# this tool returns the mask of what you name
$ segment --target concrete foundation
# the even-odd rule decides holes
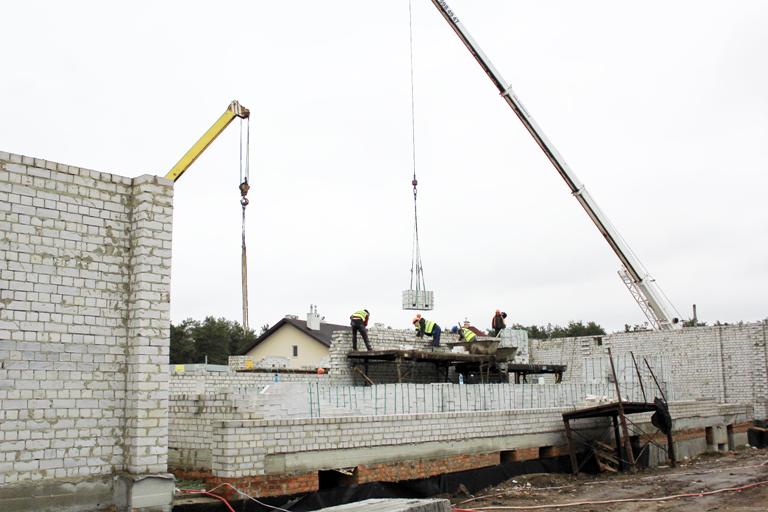
[[[175,479],[171,474],[141,476],[125,474],[116,476],[109,476],[88,479],[32,482],[0,486],[0,509],[4,512],[71,512],[105,510],[115,510],[119,512],[168,512],[171,508]]]
[[[66,480],[46,482],[29,482],[0,486],[0,509],[6,512],[28,512],[32,510],[39,512],[74,512],[88,510],[102,510],[113,504],[113,482],[111,477],[99,478]]]
[[[131,512],[139,510],[143,512],[170,512],[175,483],[175,477],[170,474],[148,475],[144,476],[125,474],[114,477],[114,503],[119,512]]]

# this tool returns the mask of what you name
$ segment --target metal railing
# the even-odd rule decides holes
[[[386,384],[362,387],[358,386],[337,386],[318,383],[307,384],[307,412],[310,417],[326,417],[350,415],[374,416],[400,414],[417,414],[572,407],[615,400],[615,383],[606,381],[597,383],[525,384],[478,384],[468,385],[446,384]],[[623,401],[645,402],[661,396],[655,385],[641,387],[639,381],[619,382]],[[659,382],[668,401],[675,399],[673,387],[669,382]]]

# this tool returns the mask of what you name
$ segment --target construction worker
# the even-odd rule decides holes
[[[497,309],[494,316],[492,320],[492,324],[491,335],[497,337],[506,326],[505,321],[507,314]]]
[[[417,315],[412,322],[416,328],[416,336],[421,339],[425,334],[432,337],[432,347],[439,347],[440,341],[441,330],[440,326],[433,321],[422,318],[421,315]]]
[[[459,337],[459,341],[463,341],[470,342],[474,341],[478,337],[473,331],[466,327],[459,327],[458,329]]]
[[[353,350],[357,351],[357,333],[359,330],[368,352],[373,350],[369,342],[367,331],[367,327],[369,316],[369,311],[366,309],[356,311],[350,316],[352,332],[352,346]]]

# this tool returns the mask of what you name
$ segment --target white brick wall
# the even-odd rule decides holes
[[[190,372],[186,371],[182,373],[175,372],[171,365],[170,389],[171,393],[179,393],[194,394],[218,392],[232,388],[240,388],[257,387],[274,383],[276,379],[280,382],[315,383],[323,383],[328,381],[329,377],[327,373],[320,375],[313,373],[286,373],[278,371],[265,373],[255,372],[230,373],[226,372]]]
[[[251,399],[238,393],[229,391],[204,394],[174,394],[170,403],[169,413],[170,417],[170,426],[168,440],[170,466],[191,469],[210,468],[211,447],[214,422],[221,421],[235,417],[253,419],[262,417],[251,412],[253,404]]]
[[[562,385],[513,385],[392,384],[367,387],[343,385],[352,381],[346,356],[351,347],[349,331],[335,332],[331,355],[330,380],[304,383],[257,381],[256,375],[203,377],[207,393],[225,390],[240,392],[228,410],[212,408],[216,398],[209,395],[196,397],[204,406],[197,410],[190,406],[174,410],[174,422],[203,425],[205,440],[221,434],[227,455],[243,455],[233,461],[244,471],[262,471],[264,458],[271,453],[281,453],[289,443],[290,453],[350,447],[344,439],[361,438],[343,430],[348,421],[356,432],[377,432],[378,425],[388,425],[389,430],[374,434],[372,446],[377,446],[391,434],[405,443],[419,441],[421,435],[435,440],[443,438],[445,426],[436,427],[428,421],[417,424],[418,435],[411,430],[401,431],[398,421],[405,416],[432,419],[440,417],[440,425],[457,424],[459,429],[472,431],[471,418],[529,415],[541,408],[578,405],[586,394],[614,396],[614,388],[608,377],[607,347],[612,347],[624,399],[640,400],[642,396],[629,352],[633,351],[640,366],[648,400],[658,394],[642,359],[647,358],[664,387],[668,400],[699,400],[672,404],[673,411],[683,411],[692,418],[702,415],[732,414],[744,420],[759,412],[765,392],[765,324],[692,329],[672,333],[628,333],[600,337],[531,341],[531,358],[535,363],[566,363],[569,367]],[[201,440],[193,428],[175,438],[171,449],[178,450],[184,463],[216,467],[215,452],[219,448]],[[428,345],[428,340],[417,342],[409,331],[371,331],[371,342],[375,348],[398,348],[402,345]],[[249,430],[251,424],[238,423],[246,413],[262,417],[258,428],[265,427],[261,433]],[[289,428],[296,428],[310,439],[323,438],[305,445],[295,440]],[[221,459],[218,463],[224,477],[241,474]],[[179,376],[179,386],[190,386],[189,381],[201,377]],[[526,425],[528,433],[546,432],[538,424]],[[218,422],[225,431],[215,433]],[[266,393],[258,384],[270,386]],[[330,433],[313,433],[324,428]],[[199,393],[201,389],[199,379],[195,385]],[[729,406],[716,404],[728,400]],[[201,445],[207,452],[200,456]]]
[[[165,433],[167,426],[167,371],[159,365],[168,358],[170,250],[172,182],[149,176],[131,179],[13,154],[0,152],[0,484],[39,479],[108,475],[115,471],[154,472],[166,470]]]
[[[352,349],[352,335],[351,330],[334,332],[329,350],[331,383],[345,385],[354,384],[364,384],[362,377],[351,370],[350,360],[346,356]],[[415,337],[415,330],[374,329],[370,329],[368,333],[370,342],[374,350],[400,349],[408,347],[416,349],[430,349],[432,339],[426,336],[421,339]],[[442,380],[443,376],[438,375],[437,371],[432,363],[408,363],[403,365],[403,370],[409,372],[409,382],[433,382]],[[377,383],[397,382],[396,370],[391,362],[382,363],[370,361],[368,375]],[[441,335],[441,350],[447,350],[446,343],[458,341],[458,336],[444,331]],[[364,350],[366,346],[358,338],[358,348]]]
[[[545,385],[523,384],[458,385],[454,384],[392,384],[372,386],[342,386],[317,383],[280,382],[227,388],[223,386],[205,393],[172,394],[170,405],[170,463],[173,468],[193,469],[210,468],[214,425],[222,421],[246,419],[260,419],[272,421],[317,418],[360,417],[392,418],[404,415],[445,413],[446,422],[453,418],[452,413],[497,410],[517,412],[583,405],[595,405],[584,401],[586,395],[612,396],[613,386],[606,384],[549,384]],[[622,393],[626,400],[642,401],[639,387],[625,382]]]
[[[756,418],[763,419],[768,418],[768,384],[766,378],[766,323],[689,328],[671,332],[641,332],[619,333],[599,337],[601,346],[596,337],[568,338],[530,341],[530,356],[533,363],[563,363],[569,365],[564,378],[564,382],[582,382],[588,362],[597,357],[605,359],[607,348],[611,347],[615,359],[626,359],[630,352],[634,353],[639,365],[644,366],[642,358],[647,356],[656,373],[662,365],[652,362],[663,358],[663,368],[680,398],[713,398],[721,402],[753,404]],[[645,386],[653,386],[652,380],[644,377]]]
[[[451,442],[491,439],[496,451],[538,446],[530,434],[542,435],[539,439],[545,444],[565,444],[562,415],[570,408],[458,413],[395,415],[379,417],[367,416],[285,420],[248,420],[240,419],[216,422],[213,433],[212,468],[215,476],[235,478],[244,476],[266,474],[266,459],[273,455],[299,454],[309,452],[327,451],[327,455],[316,469],[330,469],[334,467],[334,451],[360,448],[412,446],[411,458],[418,458],[419,445],[437,441],[450,448]],[[692,428],[744,421],[749,413],[745,406],[719,405],[712,401],[692,401],[671,404],[670,411],[678,428]],[[611,424],[607,418],[592,420],[579,420],[579,430],[589,425],[609,429]],[[632,420],[639,424],[648,423],[650,414],[634,415]],[[387,450],[380,452],[386,458]]]

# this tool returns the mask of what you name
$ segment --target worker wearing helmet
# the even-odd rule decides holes
[[[492,323],[491,336],[497,337],[506,326],[505,321],[507,314],[497,309],[493,318]]]
[[[459,327],[458,329],[459,337],[459,341],[473,342],[477,339],[477,335],[470,329],[466,327]]]
[[[413,324],[416,328],[416,336],[422,339],[425,334],[432,337],[432,347],[439,347],[440,341],[441,330],[440,326],[433,321],[422,318],[421,315],[417,315],[413,320]]]
[[[352,332],[352,346],[353,350],[357,351],[357,333],[359,330],[368,352],[373,350],[369,342],[367,331],[367,327],[369,316],[369,311],[366,309],[362,309],[357,311],[350,316]]]

